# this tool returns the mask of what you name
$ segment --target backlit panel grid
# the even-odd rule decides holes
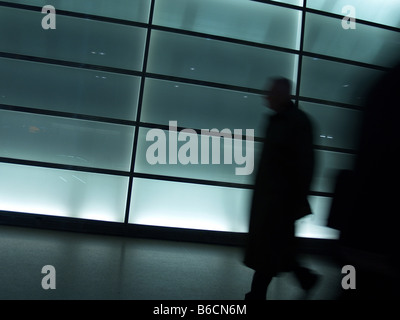
[[[263,106],[263,93],[269,77],[284,76],[293,80],[293,99],[312,118],[315,128],[315,141],[318,164],[310,198],[315,214],[298,224],[297,235],[321,238],[336,238],[335,232],[324,227],[335,176],[338,170],[352,167],[366,93],[375,79],[396,62],[399,45],[399,19],[393,15],[398,5],[392,1],[370,1],[367,6],[359,1],[288,0],[284,1],[211,0],[71,1],[56,0],[42,1],[1,1],[0,88],[1,124],[2,138],[0,155],[3,164],[12,168],[3,183],[12,185],[7,194],[8,199],[0,209],[6,210],[119,222],[226,231],[245,232],[252,184],[269,111]],[[176,121],[180,128],[192,128],[196,130],[192,135],[200,141],[200,129],[254,130],[254,169],[251,175],[235,176],[235,164],[149,164],[146,153],[152,142],[146,140],[146,134],[157,127],[169,138],[169,121]],[[25,186],[21,174],[38,176],[51,172],[48,182],[54,181],[53,187],[45,186],[36,199],[35,186]],[[44,31],[40,26],[43,5],[53,5],[57,10],[57,29]],[[357,29],[344,29],[342,25],[344,5],[351,5],[356,9]],[[102,198],[106,214],[95,214],[94,199],[107,192],[107,184],[119,192]],[[21,191],[30,199],[24,207],[14,206]],[[53,191],[64,195],[46,206],[45,200]],[[219,151],[221,155],[233,150],[221,138]],[[96,183],[104,184],[104,190],[95,187]],[[196,146],[200,158],[201,145]]]

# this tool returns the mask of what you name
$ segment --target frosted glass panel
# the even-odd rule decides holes
[[[397,0],[342,0],[307,0],[307,7],[308,7],[341,15],[345,15],[348,11],[342,13],[343,7],[350,5],[354,7],[356,12],[355,18],[391,26],[400,27],[400,18],[399,14],[400,10],[400,2]]]
[[[325,197],[310,196],[309,199],[310,204],[313,214],[305,216],[305,217],[297,221],[295,227],[295,232],[296,236],[306,238],[329,239],[339,239],[340,232],[334,229],[326,227],[332,200],[333,199]]]
[[[56,10],[63,10],[88,14],[135,21],[142,22],[147,22],[149,14],[150,2],[149,0],[111,0],[65,0],[8,0],[7,2],[26,4],[43,7],[45,5],[50,5],[54,6]]]
[[[79,62],[140,71],[142,66],[146,30],[139,28],[91,20],[68,17],[60,15],[57,16],[57,29],[48,31],[42,29],[40,23],[44,15],[39,12],[7,8],[2,8],[0,15],[2,26],[0,30],[0,38],[4,40],[0,42],[0,51],[9,52],[40,57]]]
[[[228,128],[233,132],[234,129],[255,129],[255,136],[263,136],[264,132],[264,121],[265,115],[271,113],[264,105],[263,96],[252,94],[234,91],[161,80],[148,79],[145,86],[141,117],[141,121],[146,122],[168,125],[170,120],[176,120],[180,127],[201,129],[206,128],[210,129],[215,128],[223,129]]]
[[[4,104],[75,113],[131,120],[135,120],[140,78],[118,74],[74,68],[51,65],[39,63],[0,58],[1,81],[0,90],[0,103]]]
[[[152,32],[148,64],[148,72],[214,82],[260,89],[265,89],[266,79],[275,76],[281,76],[296,80],[297,56],[291,54],[219,41],[182,35],[159,31]]]
[[[316,162],[313,181],[311,188],[312,191],[327,192],[334,192],[335,182],[336,184],[337,175],[340,170],[347,169],[352,170],[354,166],[355,159],[355,155],[328,151],[316,150],[315,153]]]
[[[232,139],[219,138],[203,135],[180,132],[141,128],[139,131],[138,146],[138,150],[136,155],[135,172],[190,178],[219,181],[252,184],[254,179],[255,170],[262,149],[262,144],[258,143],[254,143],[254,147],[248,142],[248,149],[246,149],[246,141],[244,137],[242,142]],[[161,146],[164,142],[158,138],[159,134],[165,141],[165,159],[164,163],[160,163],[162,158],[161,153],[161,147],[154,151],[155,146]],[[156,137],[150,138],[146,142],[146,136],[150,130],[159,132]],[[241,153],[245,158],[242,162],[236,154],[237,142],[241,149]],[[240,170],[246,170],[247,174],[236,174],[237,168],[244,168]],[[157,163],[153,164],[149,160],[154,155],[158,159]],[[208,148],[203,147],[203,142],[202,138],[206,138],[208,142]],[[182,152],[189,145],[195,146],[183,154]],[[174,143],[177,149],[173,152],[169,152],[170,148]],[[184,162],[192,156],[197,163],[191,162]],[[208,161],[208,165],[203,159],[204,155]],[[219,161],[214,161],[212,157],[216,157]],[[185,140],[177,141],[181,138]],[[219,141],[219,149],[217,140]],[[225,146],[226,140],[228,144]],[[230,159],[230,163],[226,160]]]
[[[0,156],[22,159],[65,164],[121,170],[129,171],[133,141],[133,127],[80,120],[55,117],[18,112],[0,110]]]
[[[309,115],[313,122],[314,128],[314,143],[318,145],[332,147],[351,149],[356,149],[358,146],[358,140],[363,113],[361,111],[319,104],[300,102],[300,108],[306,112]]]
[[[248,232],[249,215],[252,195],[252,190],[219,187],[142,179],[134,179],[129,223],[158,226],[234,232]],[[309,196],[309,198],[313,213],[298,221],[296,225],[296,236],[311,238],[332,239],[337,239],[339,234],[337,231],[326,227],[326,221],[329,211],[331,198]]]
[[[162,0],[156,2],[153,24],[211,34],[240,39],[290,48],[298,49],[299,45],[301,20],[301,12],[294,10],[257,2],[245,0],[196,0],[192,1],[182,0]],[[279,29],[279,33],[275,32]]]
[[[328,61],[316,58],[304,57],[302,67],[302,79],[300,93],[303,96],[321,99],[331,101],[359,105],[363,105],[371,85],[384,73],[378,70],[355,66],[345,64],[336,62]]]
[[[349,29],[347,30],[342,28],[342,20],[313,14],[307,14],[305,35],[304,50],[317,53],[377,65],[388,67],[394,66],[399,61],[400,41],[400,33],[377,28],[365,25],[358,24],[354,30]]]
[[[0,12],[0,51],[33,56],[92,64],[141,71],[146,33],[146,29],[91,20],[56,15],[56,30],[42,30],[41,22],[44,15],[40,12],[31,11],[9,8],[2,8]]]
[[[173,182],[142,179],[134,179],[132,194],[131,209],[129,223],[148,225],[222,231],[239,232],[248,232],[248,219],[249,207],[252,191],[250,190],[191,184]]]
[[[0,163],[0,210],[79,218],[119,222],[123,222],[125,212],[128,178],[124,177],[72,171],[25,166]]]

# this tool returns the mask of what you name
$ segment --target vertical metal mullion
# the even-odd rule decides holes
[[[304,0],[303,2],[302,15],[300,40],[299,56],[298,67],[297,79],[296,90],[296,100],[295,102],[297,108],[299,105],[300,90],[301,80],[302,64],[303,60],[304,42],[305,24],[306,16],[307,0]]]
[[[146,76],[147,65],[149,48],[150,44],[150,40],[155,0],[152,0],[151,2],[147,32],[145,46],[143,61],[141,80],[139,92],[138,105],[136,116],[136,122],[132,153],[130,172],[125,213],[124,225],[127,225],[129,220],[132,190],[134,173],[135,161],[136,157],[138,140],[139,130],[139,126],[141,114],[143,98],[144,88]]]

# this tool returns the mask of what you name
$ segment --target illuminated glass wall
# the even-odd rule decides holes
[[[364,100],[370,84],[398,60],[400,48],[400,0],[314,0],[260,1],[238,0],[16,0],[0,2],[0,210],[133,224],[238,232],[247,232],[248,215],[257,160],[262,147],[263,133],[269,111],[263,106],[262,96],[268,77],[283,76],[293,80],[293,100],[310,115],[315,125],[315,148],[318,164],[310,198],[314,214],[298,222],[296,235],[315,238],[336,238],[338,233],[325,227],[337,170],[352,168]],[[243,153],[254,154],[255,167],[251,174],[236,174],[236,169],[246,165],[233,155],[240,146]],[[232,133],[231,138],[203,133],[215,128],[221,133]],[[51,5],[56,9],[55,20],[51,21],[51,11],[41,12],[44,5]],[[203,148],[203,138],[216,145]],[[151,150],[159,162],[148,161]],[[235,130],[242,129],[243,137],[233,136]],[[50,26],[53,21],[55,29],[42,27],[43,20]],[[217,151],[220,163],[211,161]],[[162,160],[162,151],[166,151],[165,164]],[[246,138],[254,142],[246,146]],[[155,143],[161,147],[154,152]]]

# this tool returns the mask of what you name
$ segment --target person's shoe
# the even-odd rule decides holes
[[[313,288],[319,280],[320,276],[312,272],[309,269],[301,267],[295,271],[295,273],[301,286],[303,290],[307,291],[307,292]]]
[[[310,272],[308,275],[303,278],[300,282],[300,284],[303,290],[304,290],[307,292],[311,290],[316,285],[320,278],[320,276],[314,273]]]

